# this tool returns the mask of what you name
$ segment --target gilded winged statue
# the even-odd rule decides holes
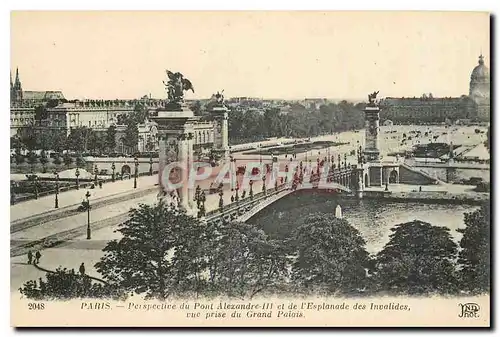
[[[179,104],[183,102],[184,96],[184,91],[191,90],[194,94],[194,88],[191,82],[186,78],[179,72],[174,73],[168,70],[166,71],[168,78],[168,82],[162,81],[167,90],[168,100],[172,103],[177,103]]]

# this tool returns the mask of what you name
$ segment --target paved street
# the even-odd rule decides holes
[[[10,214],[11,222],[46,212],[54,210],[55,195],[48,195],[35,200],[36,199],[18,203],[10,207]],[[90,190],[91,196],[90,200],[92,201],[97,199],[109,197],[123,193],[132,192],[134,191],[133,184],[133,179],[126,180],[103,184],[103,189],[97,188]],[[81,188],[80,190],[72,190],[59,193],[59,208],[63,208],[68,206],[79,205],[85,198],[86,189]],[[151,176],[138,177],[138,189],[154,186],[158,181],[157,175]]]

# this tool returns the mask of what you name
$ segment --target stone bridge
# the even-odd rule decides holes
[[[444,183],[427,174],[407,165],[403,163],[378,163],[376,164],[344,165],[343,167],[335,169],[329,173],[327,178],[322,180],[317,176],[309,184],[304,183],[297,186],[294,186],[289,182],[277,187],[277,188],[264,191],[231,204],[207,213],[204,218],[209,223],[223,220],[226,221],[246,221],[258,213],[278,200],[298,190],[317,189],[322,189],[331,191],[335,193],[341,193],[362,198],[364,189],[373,186],[380,186],[392,184],[426,185]]]
[[[246,221],[264,209],[282,198],[299,190],[316,189],[320,188],[318,179],[311,184],[305,184],[294,188],[291,183],[286,183],[278,187],[278,188],[256,194],[252,197],[247,197],[243,200],[236,202],[222,208],[222,210],[218,209],[207,213],[204,219],[207,223],[211,223],[219,221]],[[326,189],[336,193],[341,192],[351,194],[351,190],[349,187],[329,181]]]

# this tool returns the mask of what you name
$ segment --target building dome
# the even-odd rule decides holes
[[[484,65],[484,57],[481,55],[479,58],[478,64],[473,70],[471,76],[471,81],[488,79],[489,81],[490,71],[489,73],[489,68]]]
[[[490,95],[490,72],[488,68],[484,64],[484,57],[480,54],[478,64],[473,70],[471,74],[469,96],[478,103],[480,103],[479,100],[489,99]]]

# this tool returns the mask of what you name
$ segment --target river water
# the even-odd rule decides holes
[[[303,223],[306,216],[313,213],[328,213],[333,214],[337,204],[341,205],[343,216],[351,224],[359,230],[366,242],[366,248],[369,253],[376,253],[381,250],[388,241],[393,227],[398,224],[415,220],[420,220],[438,226],[448,227],[453,238],[458,243],[462,235],[455,230],[464,227],[464,213],[473,211],[479,208],[478,206],[466,205],[436,204],[413,202],[393,202],[371,199],[356,200],[352,199],[338,199],[331,195],[324,192],[310,191],[300,191],[295,194],[284,197],[262,211],[247,221],[261,228],[272,237],[285,237],[295,228]]]

